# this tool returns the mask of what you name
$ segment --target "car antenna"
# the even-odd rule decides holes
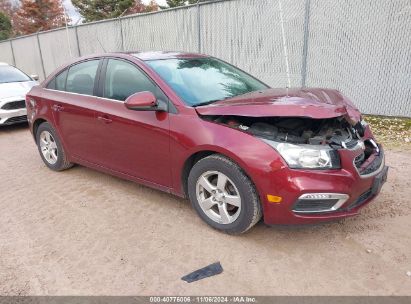
[[[286,92],[287,97],[289,97],[288,94],[289,96],[288,92],[291,85],[290,76],[289,61],[288,56],[288,52],[287,47],[286,38],[284,26],[284,19],[282,6],[282,2],[283,1],[279,0],[279,7],[280,19],[282,35],[283,45],[284,56],[285,62],[287,79]]]

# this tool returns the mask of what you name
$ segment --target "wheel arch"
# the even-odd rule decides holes
[[[221,154],[221,153],[211,150],[201,150],[203,151],[198,151],[190,155],[185,161],[182,169],[181,176],[181,182],[183,194],[186,197],[188,197],[188,177],[191,170],[194,165],[200,160],[204,158],[213,154]]]
[[[46,123],[44,122],[50,123],[49,121],[43,118],[37,118],[33,123],[33,125],[32,130],[33,130],[32,134],[36,143],[37,143],[37,141],[36,137],[37,131],[39,127],[42,123]]]
[[[227,158],[228,159],[238,165],[254,186],[260,199],[259,190],[252,177],[249,173],[246,165],[235,155],[229,151],[222,151],[219,149],[212,149],[208,148],[194,152],[186,159],[182,168],[181,175],[181,181],[183,196],[187,198],[188,196],[188,177],[191,170],[194,165],[199,161],[204,158],[214,154],[217,154]]]

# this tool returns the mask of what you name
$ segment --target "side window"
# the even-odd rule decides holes
[[[55,82],[55,88],[56,90],[65,91],[66,89],[66,77],[67,79],[68,70],[65,70],[57,76],[56,75]]]
[[[95,80],[99,63],[99,60],[90,60],[73,66],[69,69],[67,77],[66,87],[66,91],[81,94],[89,95],[93,95],[94,87]],[[57,86],[57,79],[56,84]]]
[[[156,95],[158,95],[159,90],[147,76],[134,65],[121,60],[109,59],[107,66],[104,89],[104,97],[117,100],[124,101],[131,95],[137,92],[149,91]]]
[[[66,82],[67,74],[67,70],[65,70],[59,74],[55,77],[48,83],[47,88],[50,89],[62,91],[65,91]]]
[[[55,87],[56,79],[55,77],[48,83],[46,88],[49,89],[53,89],[54,91]]]

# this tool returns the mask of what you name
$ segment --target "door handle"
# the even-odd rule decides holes
[[[112,122],[112,118],[111,120],[108,116],[104,115],[105,116],[98,116],[97,118],[98,120],[103,122],[106,123],[110,123]]]
[[[52,109],[56,112],[58,112],[64,110],[64,107],[60,105],[56,104],[52,106]]]

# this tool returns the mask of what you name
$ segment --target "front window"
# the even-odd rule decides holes
[[[176,93],[187,104],[191,106],[198,106],[233,97],[255,91],[269,88],[265,84],[236,68],[215,58],[193,58],[189,59],[176,59],[154,60],[145,62],[158,73],[161,77]]]
[[[147,77],[147,76],[134,65],[121,60],[109,59],[107,66],[104,88],[104,97],[117,100],[124,101],[131,95],[137,92],[149,91],[156,95],[156,87]]]
[[[12,66],[4,65],[6,66],[0,66],[0,83],[24,82],[31,81],[32,79],[22,72],[16,68]]]

